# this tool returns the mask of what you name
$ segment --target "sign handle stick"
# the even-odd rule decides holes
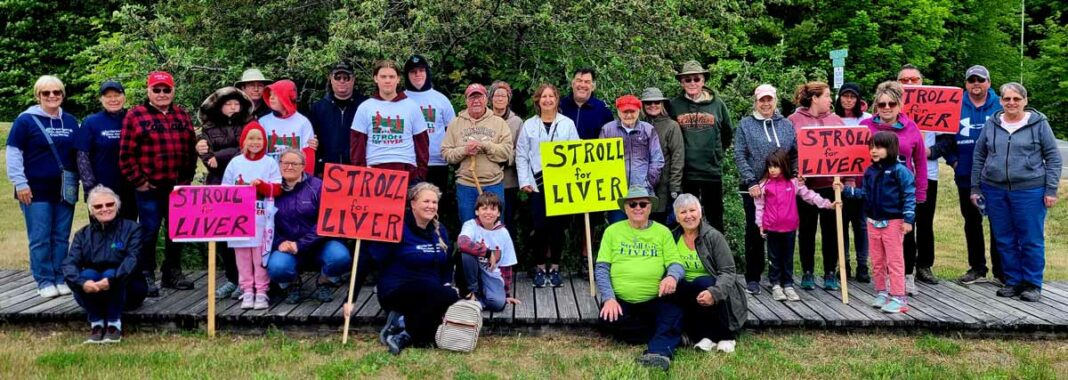
[[[474,181],[479,195],[481,195],[483,191],[477,173],[477,155],[471,157],[472,161],[471,170]]]
[[[208,335],[211,339],[215,337],[215,308],[216,300],[215,296],[216,280],[216,242],[208,242],[208,264],[207,307],[207,325]]]
[[[596,290],[594,280],[593,254],[592,249],[592,245],[590,221],[589,212],[584,213],[585,225],[585,235],[589,280],[590,293],[591,297],[596,297]]]
[[[842,300],[843,304],[848,304],[849,300],[848,295],[848,285],[846,269],[846,263],[844,245],[843,220],[843,205],[840,203],[835,206],[836,217],[838,256],[838,267],[841,286]],[[835,189],[835,202],[842,202],[842,191],[839,189]],[[834,184],[841,184],[841,176],[834,176]]]
[[[357,273],[359,256],[360,251],[361,239],[356,239],[353,261],[348,290],[347,301],[346,305],[350,306],[350,312],[345,314],[343,333],[343,344],[347,344],[349,329],[351,318],[351,313],[355,312],[354,307],[352,307],[353,299],[355,288],[355,281]]]

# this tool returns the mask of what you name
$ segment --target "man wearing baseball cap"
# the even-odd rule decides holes
[[[653,125],[640,120],[641,100],[633,95],[625,95],[616,99],[615,104],[617,111],[618,119],[604,125],[599,134],[599,138],[622,138],[626,165],[627,185],[631,188],[643,188],[650,194],[655,194],[665,162],[659,138]],[[605,214],[610,224],[626,219],[626,215],[620,210],[613,210]]]
[[[947,156],[947,163],[954,168],[956,184],[960,201],[960,210],[964,220],[965,241],[967,246],[969,270],[957,280],[964,284],[989,281],[986,277],[988,271],[983,234],[983,215],[979,209],[974,206],[969,197],[971,190],[972,159],[976,142],[987,120],[1002,109],[999,97],[991,87],[990,73],[984,66],[976,65],[966,70],[965,76],[967,96],[963,99],[959,132],[955,136],[956,149],[954,154]],[[993,278],[1003,283],[1004,275],[1002,271],[1000,254],[996,246],[995,235],[991,224],[990,261]]]
[[[272,112],[270,108],[264,102],[262,97],[264,88],[271,83],[259,69],[251,68],[244,71],[239,80],[233,85],[244,92],[253,102],[253,113],[257,119]]]
[[[326,95],[311,107],[311,112],[307,115],[319,140],[315,165],[315,173],[321,176],[325,163],[350,164],[350,130],[357,107],[368,98],[354,91],[355,80],[352,66],[343,61],[333,66],[328,75],[330,90]]]
[[[147,101],[132,108],[124,118],[120,141],[119,162],[123,177],[136,189],[137,206],[142,235],[141,255],[137,261],[149,285],[149,297],[158,296],[159,292],[155,284],[156,242],[160,229],[167,222],[168,198],[173,186],[190,184],[195,173],[197,157],[195,150],[196,134],[189,114],[180,106],[173,104],[175,96],[175,83],[171,74],[161,71],[150,72],[147,79]],[[161,269],[163,287],[178,289],[192,289],[193,283],[184,276],[181,267],[181,249],[169,237],[165,236],[165,254]]]
[[[464,93],[467,107],[448,126],[441,147],[441,154],[449,164],[460,165],[455,173],[456,179],[457,206],[461,224],[474,217],[476,200],[479,194],[486,191],[495,193],[502,202],[505,198],[503,184],[504,173],[503,169],[513,155],[514,145],[510,128],[504,120],[489,111],[487,91],[483,85],[476,83],[468,85]]]

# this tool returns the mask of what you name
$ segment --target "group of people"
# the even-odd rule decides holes
[[[902,111],[902,84],[923,84],[918,69],[906,65],[895,80],[879,84],[873,98],[877,115],[871,115],[859,85],[845,84],[835,98],[825,82],[807,82],[794,91],[795,113],[783,118],[777,89],[768,83],[755,88],[752,112],[735,125],[720,95],[706,85],[710,72],[695,61],[685,62],[676,76],[683,92],[669,99],[656,87],[615,99],[615,113],[595,95],[596,71],[575,69],[567,97],[547,82],[533,91],[534,115],[525,121],[512,110],[513,89],[506,81],[468,85],[462,95],[467,108],[457,113],[445,95],[434,89],[430,62],[416,54],[400,65],[385,59],[374,64],[372,97],[355,92],[353,66],[340,62],[327,73],[330,91],[303,114],[296,107],[296,85],[290,80],[270,81],[257,69],[246,70],[238,82],[213,92],[199,107],[199,132],[187,111],[173,103],[177,87],[171,74],[154,71],[147,76],[147,100],[127,110],[124,85],[110,80],[99,86],[102,109],[81,122],[60,108],[67,92],[58,77],[42,76],[33,87],[37,104],[18,116],[8,137],[7,167],[28,227],[32,271],[42,298],[73,293],[89,314],[92,342],[121,339],[121,311],[159,294],[156,278],[156,240],[167,219],[167,199],[173,187],[192,184],[199,159],[207,170],[205,185],[253,185],[261,202],[255,239],[229,245],[222,257],[227,279],[216,295],[241,299],[241,308],[269,308],[272,286],[290,303],[301,302],[300,269],[319,268],[315,299],[327,302],[356,258],[378,269],[378,301],[391,312],[380,338],[395,354],[413,344],[429,344],[446,308],[460,298],[477,299],[491,311],[519,301],[512,297],[516,211],[524,192],[529,213],[534,287],[563,286],[560,264],[569,218],[546,215],[540,148],[542,142],[622,137],[629,189],[618,210],[602,215],[608,221],[597,253],[595,272],[605,325],[623,340],[649,343],[641,363],[666,368],[684,331],[700,349],[730,351],[746,314],[746,292],[757,294],[766,262],[775,300],[795,301],[793,255],[797,238],[802,268],[801,289],[815,289],[815,230],[822,226],[824,288],[838,289],[834,206],[840,206],[852,231],[857,265],[848,269],[861,283],[875,278],[876,306],[887,312],[905,312],[915,279],[933,283],[933,220],[939,157],[955,168],[971,268],[960,280],[970,284],[987,276],[981,215],[991,218],[993,276],[1005,286],[997,294],[1032,301],[1040,297],[1044,253],[1042,233],[1045,209],[1055,205],[1061,162],[1047,119],[1027,104],[1027,90],[1015,82],[1002,86],[1000,99],[990,88],[990,74],[981,65],[969,68],[960,131],[956,136],[922,133]],[[373,242],[356,255],[348,241],[316,234],[322,170],[327,162],[407,171],[411,187],[401,243]],[[865,125],[872,130],[872,165],[863,178],[805,179],[797,174],[797,130],[805,126]],[[736,280],[735,262],[723,236],[723,163],[732,144],[745,211],[745,286]],[[193,285],[182,272],[180,246],[165,237],[161,287],[190,290]],[[91,221],[67,247],[80,184],[86,191]],[[455,240],[439,217],[439,206],[455,208],[462,229]],[[830,201],[836,188],[847,194],[844,203]],[[274,219],[270,235],[263,219]]]

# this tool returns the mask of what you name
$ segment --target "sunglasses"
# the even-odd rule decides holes
[[[703,80],[703,77],[697,76],[693,76],[695,77],[686,77],[681,80],[684,83],[692,83],[699,82]]]
[[[352,77],[348,75],[334,75],[333,78],[335,81],[344,82],[352,81]]]
[[[1004,100],[1006,102],[1021,102],[1025,99],[1021,97],[1003,97],[1002,100]]]
[[[979,83],[983,83],[987,82],[987,79],[981,77],[975,76],[974,76],[967,79],[967,82],[971,84]]]
[[[105,202],[107,203],[95,204],[91,207],[95,210],[100,210],[106,208],[112,208],[117,204],[114,202]]]
[[[633,208],[645,208],[649,206],[651,202],[643,201],[632,201],[628,203],[627,202],[628,207]]]
[[[153,93],[159,94],[161,93],[165,94],[169,94],[172,92],[172,88],[168,87],[155,87],[151,89]]]
[[[898,106],[898,102],[878,102],[876,104],[878,108],[893,108]]]
[[[904,78],[899,78],[898,80],[899,82],[904,84],[919,83],[923,80],[919,77],[906,77]]]
[[[64,93],[60,90],[54,90],[50,91],[40,91],[39,94],[42,97],[47,97],[51,96],[58,97],[62,97]]]

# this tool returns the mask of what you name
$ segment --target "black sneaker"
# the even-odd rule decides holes
[[[87,339],[82,343],[89,344],[98,344],[103,342],[103,338],[105,333],[105,328],[101,325],[97,326],[92,326],[91,331]]]
[[[178,290],[188,290],[193,289],[193,282],[189,280],[181,271],[177,271],[170,274],[164,274],[163,278],[161,282],[161,287],[168,288],[172,288]]]
[[[300,288],[299,284],[291,284],[284,290],[285,296],[284,302],[288,304],[298,304],[302,299]]]
[[[555,269],[549,271],[548,276],[549,274],[549,281],[552,287],[562,287],[562,280],[560,276],[559,271]]]
[[[319,301],[324,303],[329,302],[333,299],[332,294],[336,288],[336,287],[329,284],[319,284],[314,294],[314,298]]]
[[[928,267],[924,268],[917,268],[916,273],[916,280],[927,284],[934,285],[939,284],[939,280],[933,275],[931,268]]]
[[[411,342],[411,337],[407,332],[403,331],[401,332],[390,336],[386,339],[386,343],[389,349],[389,352],[394,355],[398,355],[405,349],[410,346]]]
[[[668,371],[671,363],[671,359],[663,355],[658,354],[654,353],[645,353],[636,360],[643,366],[656,368],[660,369],[664,371]]]
[[[143,272],[147,286],[146,291],[146,296],[155,298],[160,296],[160,289],[156,282],[156,278],[154,272],[150,271]]]
[[[1019,296],[1021,301],[1034,302],[1038,302],[1041,298],[1041,289],[1037,287],[1032,286],[1028,286],[1027,289],[1020,292]]]
[[[543,288],[546,283],[546,273],[544,269],[538,269],[534,276],[533,283],[534,288]]]
[[[114,326],[109,326],[106,328],[106,332],[103,336],[102,341],[104,343],[117,343],[121,342],[122,336],[122,331]]]
[[[864,266],[858,266],[855,277],[856,281],[863,283],[870,283],[871,279],[868,267]]]
[[[986,281],[986,273],[978,271],[973,269],[969,269],[964,275],[957,279],[962,284],[969,285],[977,283]]]
[[[384,345],[388,346],[387,342],[389,337],[404,331],[400,326],[400,319],[402,315],[399,313],[391,310],[387,315],[386,323],[380,331],[379,336],[379,342]]]
[[[996,291],[996,295],[1001,297],[1011,298],[1021,294],[1020,289],[1016,286],[1005,286]]]
[[[754,281],[748,281],[746,287],[746,291],[750,294],[754,295],[758,295],[760,292],[760,287],[758,282]]]

